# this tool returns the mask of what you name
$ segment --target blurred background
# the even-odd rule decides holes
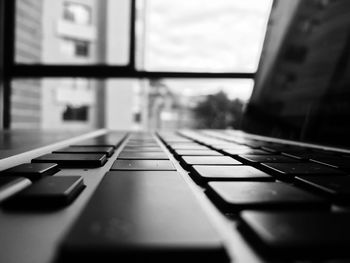
[[[239,128],[241,119],[245,106],[251,95],[254,84],[253,79],[108,79],[62,78],[47,78],[43,79],[15,79],[12,84],[11,95],[11,129],[81,129],[106,128],[121,130],[145,130],[191,128],[207,128],[212,129]],[[258,66],[268,20],[273,0],[138,0],[137,4],[136,21],[136,68],[141,71],[208,72],[216,73],[225,72],[255,73]],[[20,64],[45,65],[91,64],[98,65],[125,65],[129,64],[130,0],[17,0],[16,9],[15,61]]]

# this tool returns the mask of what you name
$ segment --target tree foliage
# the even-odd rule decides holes
[[[216,94],[207,96],[205,100],[201,102],[195,107],[194,112],[198,126],[197,128],[206,129],[216,129],[235,128],[239,128],[243,112],[243,102],[238,99],[230,100],[226,94],[222,91]]]

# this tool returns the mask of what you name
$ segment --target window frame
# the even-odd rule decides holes
[[[16,0],[0,0],[3,7],[3,29],[0,33],[4,36],[4,54],[3,58],[4,68],[3,86],[0,98],[3,103],[2,115],[2,129],[10,129],[10,112],[11,106],[10,102],[11,90],[11,83],[13,79],[30,78],[39,78],[76,77],[100,79],[113,78],[134,78],[136,79],[171,78],[210,79],[254,79],[256,73],[234,72],[176,72],[152,71],[138,70],[136,67],[136,0],[130,0],[131,8],[129,38],[129,60],[128,64],[124,66],[95,64],[93,65],[69,65],[61,64],[57,65],[31,64],[16,63],[15,58],[15,34],[16,24],[15,20],[16,10]]]

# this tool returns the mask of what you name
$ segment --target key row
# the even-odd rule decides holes
[[[186,145],[187,150],[180,150],[185,152],[172,149],[180,144],[174,140],[169,143],[165,141],[167,145],[173,152],[184,168],[189,171],[193,179],[199,184],[208,188],[208,194],[215,192],[215,196],[220,198],[212,198],[215,203],[222,207],[227,206],[227,202],[222,197],[223,193],[218,189],[212,189],[210,182],[220,181],[225,182],[233,181],[236,182],[258,182],[267,181],[272,182],[278,179],[289,181],[292,179],[297,188],[293,186],[295,197],[299,194],[300,187],[306,193],[311,192],[310,194],[327,198],[324,203],[323,207],[329,207],[331,202],[344,203],[350,201],[350,177],[344,172],[330,167],[315,163],[307,162],[300,163],[297,159],[281,155],[272,154],[268,155],[245,155],[245,159],[237,155],[235,160],[232,156],[217,155],[211,154],[210,156],[202,155],[191,155],[194,153],[206,152],[215,150],[207,149],[198,150],[198,144],[201,147],[212,147],[206,143],[200,142],[200,143],[190,140],[186,142],[182,141],[180,145]],[[289,202],[289,197],[286,191],[281,191],[277,195],[274,188],[280,188],[280,185],[270,184],[264,185],[265,191],[258,191],[260,198],[264,198],[267,188],[269,193],[274,193],[277,200]],[[251,201],[240,192],[240,195],[247,203],[241,207],[250,207]],[[248,188],[252,191],[262,185],[249,184]],[[271,203],[270,207],[277,207],[273,204],[273,200],[271,200],[262,206]],[[186,155],[187,151],[193,151],[190,155]],[[307,197],[303,203],[308,204]],[[235,191],[233,183],[231,191]],[[193,146],[196,150],[189,150]],[[319,208],[320,206],[308,205]],[[214,144],[219,145],[218,140]],[[236,203],[234,199],[232,203]],[[233,205],[230,207],[238,207]],[[249,158],[249,161],[244,160]],[[262,207],[258,205],[257,208]],[[289,206],[280,205],[285,207]]]
[[[236,211],[239,215],[239,229],[243,235],[267,261],[273,261],[282,262],[286,259],[305,260],[309,259],[348,258],[350,227],[348,223],[350,216],[349,212],[330,212],[329,205],[335,198],[344,202],[350,202],[350,177],[345,173],[346,169],[336,170],[342,166],[323,165],[337,160],[344,168],[349,164],[344,160],[340,161],[341,156],[331,153],[333,157],[329,158],[323,162],[305,162],[314,160],[307,158],[316,158],[315,153],[305,153],[303,158],[297,158],[302,155],[283,154],[283,151],[297,150],[293,147],[275,149],[265,147],[274,155],[259,154],[234,156],[245,165],[222,165],[218,162],[214,165],[192,165],[192,159],[189,163],[184,162],[186,154],[175,152],[186,169],[190,169],[192,177],[206,186],[206,192],[211,200],[224,211]],[[281,182],[270,182],[271,178],[288,178],[293,178],[294,183],[314,191],[310,192]],[[316,190],[323,194],[327,193],[329,197],[325,198],[312,193]],[[254,141],[255,147],[259,148],[266,143]],[[209,147],[202,139],[201,145]],[[258,170],[262,177],[256,177]],[[238,141],[243,144],[248,142],[244,140]],[[330,154],[322,152],[322,156]],[[204,140],[208,142],[213,139]],[[249,169],[251,174],[247,173]]]
[[[67,176],[56,176],[60,169],[69,167],[76,168],[92,168],[104,166],[108,158],[112,156],[116,148],[122,141],[125,135],[117,133],[111,133],[83,141],[72,146],[57,150],[52,153],[41,156],[32,160],[32,163],[24,163],[0,172],[0,202],[5,201],[4,206],[9,208],[34,209],[32,208],[45,209],[51,209],[63,206],[71,203],[74,199],[85,188],[83,177],[75,175]]]

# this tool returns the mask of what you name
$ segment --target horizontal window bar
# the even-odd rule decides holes
[[[183,72],[161,72],[137,71],[132,68],[125,66],[113,66],[93,65],[95,66],[87,65],[22,65],[16,64],[7,71],[7,75],[11,78],[31,78],[54,77],[75,77],[98,78],[221,78],[244,79],[252,79],[255,77],[255,73],[228,73],[230,72],[221,73]]]

